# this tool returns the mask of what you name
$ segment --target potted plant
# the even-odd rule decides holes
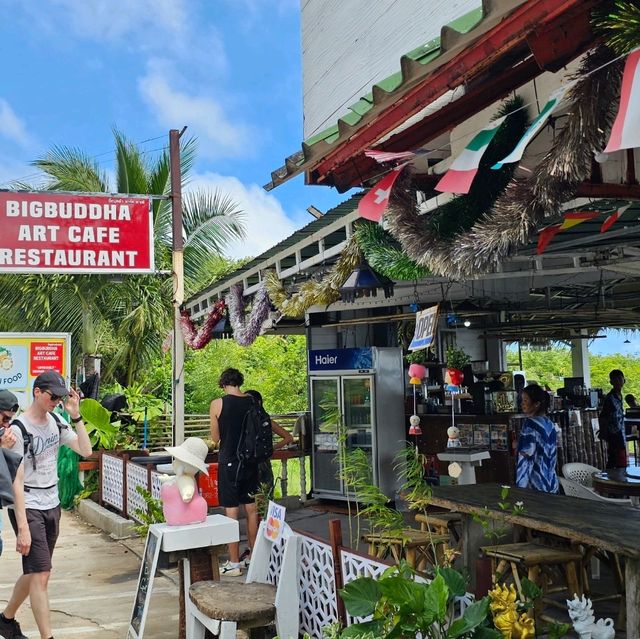
[[[470,363],[471,359],[461,348],[452,345],[447,348],[446,353],[447,375],[448,373],[452,385],[456,386],[460,386],[464,380],[463,368]]]

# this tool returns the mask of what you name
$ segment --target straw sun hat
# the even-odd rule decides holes
[[[165,447],[165,450],[176,459],[197,468],[204,473],[208,473],[208,467],[205,461],[208,451],[208,446],[203,440],[197,437],[188,437],[181,445],[174,447]]]

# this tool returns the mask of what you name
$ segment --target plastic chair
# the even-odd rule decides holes
[[[299,634],[298,549],[300,537],[285,524],[281,540],[274,544],[263,535],[266,524],[263,520],[259,527],[256,543],[245,583],[234,581],[208,581],[198,582],[190,586],[185,594],[186,628],[186,639],[205,639],[205,629],[210,631],[220,639],[236,639],[237,629],[248,631],[252,628],[265,627],[275,622],[277,635],[284,639],[297,638]],[[269,577],[275,574],[276,586],[271,585]]]
[[[620,505],[631,505],[631,500],[629,499],[610,498],[600,495],[592,489],[576,481],[561,477],[559,480],[562,486],[565,495],[570,496],[597,501],[619,504]]]
[[[588,487],[593,487],[592,478],[593,474],[600,471],[597,467],[579,462],[573,462],[571,463],[565,463],[562,468],[562,473],[565,478],[576,482]]]

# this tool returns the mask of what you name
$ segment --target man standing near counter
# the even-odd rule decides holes
[[[7,605],[0,615],[0,635],[6,639],[22,639],[24,636],[15,617],[22,604],[28,596],[41,639],[52,639],[48,590],[48,583],[52,566],[51,559],[58,535],[61,511],[57,485],[57,457],[60,446],[64,444],[85,458],[91,454],[92,447],[79,410],[80,397],[74,389],[68,389],[62,376],[54,371],[47,371],[34,379],[33,402],[29,408],[11,423],[11,429],[17,438],[12,450],[23,455],[26,517],[31,535],[31,547],[29,553],[23,557],[23,574],[17,581]],[[72,430],[62,416],[52,414],[61,401],[65,401],[65,408],[76,431]],[[9,515],[15,531],[22,514],[11,511]]]
[[[612,389],[606,396],[599,417],[599,438],[607,442],[608,448],[607,468],[625,468],[628,462],[627,457],[624,418],[624,411],[622,391],[626,380],[622,371],[614,368],[609,374],[609,378]]]

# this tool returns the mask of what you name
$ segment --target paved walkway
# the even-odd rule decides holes
[[[54,554],[54,564],[49,589],[54,635],[56,639],[74,638],[125,639],[133,604],[144,541],[140,539],[115,541],[101,531],[86,524],[73,513],[63,512],[60,538]],[[176,639],[178,624],[178,602],[177,569],[156,574],[145,634],[150,639]],[[10,594],[15,580],[21,572],[20,556],[15,552],[15,538],[4,513],[3,537],[5,548],[0,559],[0,605],[4,606]],[[40,639],[28,601],[17,614],[24,633],[31,639]]]

